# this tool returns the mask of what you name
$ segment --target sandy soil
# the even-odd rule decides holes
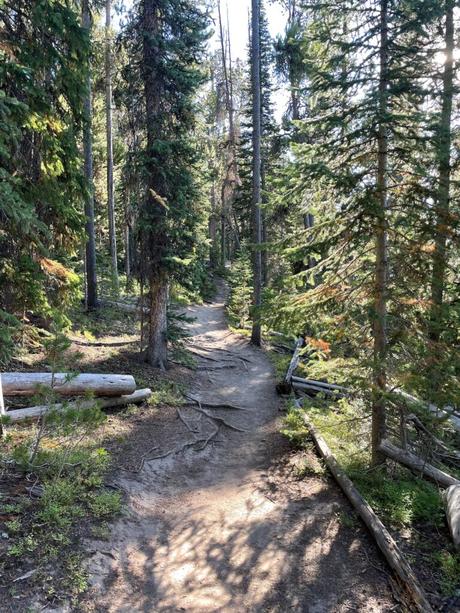
[[[171,432],[150,442],[158,447],[151,455],[161,455],[197,439],[197,443],[165,457],[146,461],[140,473],[119,472],[116,482],[127,493],[127,511],[112,527],[110,541],[87,540],[86,545],[91,592],[81,607],[85,610],[115,612],[227,612],[278,612],[293,611],[313,613],[356,611],[397,611],[389,587],[385,567],[367,533],[353,518],[347,502],[330,478],[314,475],[300,480],[295,478],[293,467],[297,457],[279,433],[281,419],[272,368],[264,352],[250,346],[246,340],[228,332],[224,315],[224,290],[222,286],[214,303],[190,308],[190,314],[197,319],[191,326],[191,348],[203,355],[189,392],[203,401],[202,408],[238,429],[233,429],[190,406],[182,408]],[[207,408],[204,401],[222,401],[241,406],[247,410]]]

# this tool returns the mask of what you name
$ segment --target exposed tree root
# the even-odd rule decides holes
[[[192,405],[193,410],[199,411],[205,415],[209,418],[215,421],[219,422],[230,429],[240,432],[247,432],[247,430],[238,427],[228,422],[223,418],[215,415],[213,415],[201,407],[201,405],[199,402],[199,407]]]
[[[249,408],[243,407],[229,403],[223,402],[211,402],[205,401],[191,394],[186,393],[184,396],[195,403],[211,408],[225,408],[233,410],[249,411]]]
[[[177,408],[177,413],[179,418],[189,431],[194,434],[197,432],[196,429],[192,429],[192,428],[184,417],[180,409],[181,408]]]

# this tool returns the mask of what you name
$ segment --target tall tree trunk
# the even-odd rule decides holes
[[[262,286],[262,261],[260,248],[261,238],[261,175],[261,96],[260,73],[260,5],[259,0],[252,0],[252,24],[251,47],[251,73],[252,95],[252,116],[253,126],[252,141],[253,149],[252,172],[252,184],[253,254],[253,281],[254,285],[253,300],[254,312],[251,338],[251,342],[257,346],[261,346],[261,332],[260,313]]]
[[[210,241],[210,249],[209,254],[210,264],[213,269],[217,266],[217,247],[216,243],[217,233],[217,206],[216,189],[214,179],[211,188],[211,213],[209,217],[209,225],[208,229]]]
[[[149,319],[148,342],[146,355],[148,363],[158,368],[165,369],[167,362],[167,320],[168,288],[168,280],[165,274],[161,273],[150,278],[150,308]]]
[[[112,98],[112,77],[111,73],[112,69],[111,34],[111,0],[106,0],[105,60],[106,100],[106,129],[107,151],[107,196],[108,200],[107,204],[109,228],[109,237],[111,261],[111,272],[113,288],[117,296],[119,292],[119,285],[117,261],[116,229],[115,222],[114,180],[113,157]]]
[[[225,37],[222,19],[220,0],[217,1],[221,53],[221,58],[224,77],[226,108],[228,115],[229,127],[227,148],[225,154],[225,173],[221,190],[222,212],[223,216],[228,220],[229,229],[233,231],[233,235],[237,244],[239,245],[239,239],[231,221],[233,216],[233,203],[235,195],[235,189],[239,183],[239,179],[236,158],[236,138],[234,116],[231,45],[229,34],[228,13],[227,14],[227,38]],[[231,239],[227,236],[227,242]],[[225,231],[222,236],[225,236]]]
[[[265,246],[261,252],[261,275],[263,288],[267,286],[268,280],[268,253]],[[261,242],[265,245],[268,239],[267,232],[267,217],[266,212],[264,209],[261,213]],[[266,199],[265,195],[266,191],[265,170],[265,164],[261,163],[261,200],[263,204],[266,204]],[[261,123],[261,142],[263,139],[263,135],[262,120]],[[261,107],[261,119],[263,115],[263,110]]]
[[[166,242],[164,224],[165,208],[161,201],[162,181],[156,166],[157,162],[151,158],[156,142],[160,137],[158,120],[161,110],[161,94],[156,67],[158,63],[158,40],[161,30],[158,0],[143,0],[143,62],[144,88],[146,115],[148,187],[145,204],[145,211],[149,226],[144,243],[149,252],[147,276],[149,281],[149,297],[148,342],[145,359],[154,367],[165,368],[167,363],[167,325],[168,277],[162,265],[162,247]]]
[[[454,21],[453,12],[455,0],[446,0],[445,49],[445,60],[443,76],[442,99],[442,107],[437,142],[438,171],[439,175],[436,204],[435,249],[433,257],[431,288],[432,306],[430,320],[429,338],[435,343],[434,352],[435,361],[437,352],[436,345],[439,341],[443,323],[444,313],[444,296],[447,261],[447,231],[450,225],[449,217],[451,172],[452,115],[454,65],[453,51],[454,47]]]
[[[94,220],[94,195],[93,160],[92,137],[92,103],[91,70],[90,65],[88,65],[87,78],[87,90],[84,102],[84,117],[83,138],[84,160],[84,172],[87,184],[87,193],[85,198],[86,234],[85,264],[86,276],[86,305],[89,310],[98,307],[97,290],[96,263],[95,227]],[[88,0],[82,0],[82,27],[87,31],[89,37],[91,32],[91,18]]]
[[[232,95],[231,96],[233,87],[230,83],[227,66],[226,45],[224,35],[220,0],[218,0],[217,5],[218,11],[220,40],[223,72],[224,74],[225,91],[226,99],[226,105],[229,118],[229,132],[231,143],[234,136],[234,115]],[[231,62],[230,64],[230,72],[231,70]],[[229,56],[230,54],[230,47],[229,49]]]
[[[125,288],[127,292],[132,291],[132,274],[131,263],[132,259],[131,254],[131,216],[130,205],[131,191],[128,186],[125,197],[126,199],[125,209],[124,230],[125,263],[126,286]]]
[[[377,193],[375,231],[375,254],[374,323],[373,327],[374,345],[372,424],[372,464],[377,465],[385,462],[385,457],[379,450],[379,446],[385,435],[386,427],[386,414],[385,395],[387,383],[386,366],[387,342],[387,286],[388,264],[387,225],[387,211],[388,189],[387,184],[388,150],[387,116],[388,106],[388,0],[380,0],[380,29],[378,115],[378,157],[376,187]]]
[[[221,250],[220,257],[221,255],[221,265],[224,269],[226,262],[226,242],[227,244],[226,235],[226,217],[223,211],[221,217],[221,230],[220,234]]]

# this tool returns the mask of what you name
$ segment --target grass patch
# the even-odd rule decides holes
[[[396,527],[411,526],[419,523],[430,524],[435,527],[441,527],[444,522],[444,511],[441,497],[436,487],[429,483],[403,474],[389,475],[380,471],[364,472],[353,471],[350,475],[360,491],[384,522]]]
[[[74,599],[87,588],[86,576],[81,566],[81,558],[75,552],[80,533],[89,529],[93,522],[107,521],[120,512],[122,503],[120,493],[104,488],[104,479],[110,465],[110,457],[106,450],[97,447],[90,441],[89,432],[79,423],[74,425],[74,433],[65,435],[59,427],[40,438],[38,450],[31,461],[31,451],[35,446],[37,440],[33,431],[16,428],[10,428],[1,456],[2,475],[10,487],[3,492],[1,510],[0,532],[8,536],[0,541],[1,570],[6,580],[12,581],[17,575],[32,570],[36,570],[26,583],[15,586],[18,593],[25,588],[38,591],[54,603],[63,598]],[[65,423],[64,431],[68,429],[70,423]],[[29,494],[31,486],[35,494]]]

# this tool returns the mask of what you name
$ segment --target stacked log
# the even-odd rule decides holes
[[[136,390],[136,383],[132,375],[102,374],[85,374],[73,375],[66,373],[43,373],[9,372],[0,374],[4,396],[32,396],[47,389],[52,390],[54,394],[65,397],[77,397],[77,399],[68,404],[54,403],[50,405],[42,405],[8,411],[4,414],[14,422],[30,419],[37,419],[51,409],[56,410],[61,410],[67,407],[84,410],[97,404],[100,408],[119,407],[143,402],[151,396],[151,390],[147,388]],[[88,401],[88,395],[95,399]],[[78,400],[79,395],[85,397]]]

